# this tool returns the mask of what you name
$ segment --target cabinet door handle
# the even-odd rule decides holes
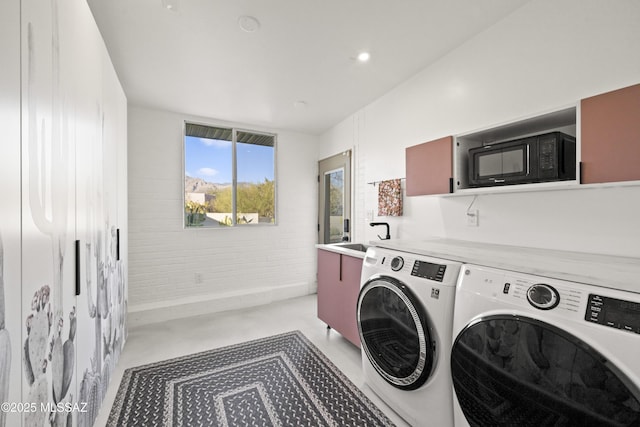
[[[342,263],[343,257],[344,256],[340,255],[339,272],[339,280],[341,283],[342,279]]]
[[[120,259],[120,231],[119,227],[116,231],[116,260],[119,261]]]
[[[81,259],[80,240],[76,240],[75,243],[75,295],[79,297],[81,290]]]

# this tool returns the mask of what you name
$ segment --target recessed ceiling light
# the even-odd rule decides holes
[[[171,11],[176,11],[177,9],[177,1],[179,0],[162,0],[162,3],[163,7]]]
[[[370,58],[370,53],[368,52],[360,52],[357,57],[358,61],[363,62],[367,62]]]
[[[251,33],[257,31],[260,27],[260,22],[255,17],[249,16],[240,16],[238,20],[238,25],[243,31]]]

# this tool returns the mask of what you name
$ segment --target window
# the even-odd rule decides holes
[[[185,227],[212,227],[249,226],[261,224],[275,224],[275,151],[276,135],[229,128],[225,128],[186,123],[184,145],[185,194],[184,201],[184,219]]]

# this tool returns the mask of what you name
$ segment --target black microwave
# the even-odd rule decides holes
[[[528,183],[568,180],[576,179],[576,149],[575,138],[561,132],[552,132],[539,135],[477,147],[469,150],[469,187],[481,187]]]

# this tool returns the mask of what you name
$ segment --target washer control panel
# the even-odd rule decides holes
[[[500,309],[525,313],[537,313],[537,317],[559,326],[569,322],[595,328],[605,327],[636,334],[640,340],[640,292],[633,292],[546,277],[508,271],[473,265],[466,265],[460,275],[455,297],[468,298],[488,310]]]
[[[446,265],[442,265],[428,262],[424,261],[416,260],[414,263],[411,274],[413,276],[424,278],[431,280],[442,282],[446,271]]]
[[[588,302],[584,320],[591,322],[610,327],[640,334],[640,303],[629,301],[593,294],[589,294]]]
[[[466,290],[473,289],[473,293],[497,300],[502,303],[519,307],[545,311],[550,315],[563,318],[582,318],[584,306],[586,305],[586,293],[578,285],[571,282],[561,281],[539,276],[503,271],[484,267],[469,266],[464,270],[464,274],[460,279]]]

